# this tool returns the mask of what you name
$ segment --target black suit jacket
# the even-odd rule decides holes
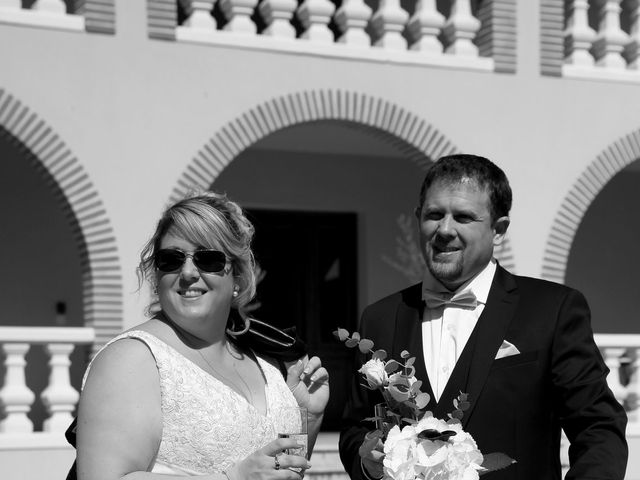
[[[421,329],[423,306],[420,283],[381,300],[366,308],[363,314],[359,331],[363,337],[374,341],[375,347],[385,349],[392,359],[400,359],[400,351],[407,349],[416,359],[416,378],[423,380],[423,389],[433,397],[427,408],[441,419],[453,410],[453,400],[461,391],[469,394],[471,404],[462,421],[464,429],[473,435],[482,453],[502,452],[517,460],[517,464],[489,475],[494,480],[541,480],[562,478],[559,454],[562,428],[570,441],[569,455],[571,466],[566,479],[623,480],[628,452],[625,438],[626,414],[607,386],[606,379],[608,371],[594,342],[590,324],[590,312],[583,295],[576,290],[547,281],[513,275],[498,266],[486,305],[439,401],[435,402],[424,364]],[[354,369],[354,380],[345,412],[344,425],[340,438],[340,453],[343,464],[353,480],[363,479],[358,449],[366,432],[375,428],[361,419],[373,416],[373,405],[383,400],[377,391],[372,392],[362,388]],[[504,339],[517,346],[520,354],[495,360],[495,356]]]

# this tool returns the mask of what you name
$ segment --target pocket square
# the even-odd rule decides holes
[[[520,354],[520,351],[512,344],[504,339],[496,355],[495,360],[503,358]]]

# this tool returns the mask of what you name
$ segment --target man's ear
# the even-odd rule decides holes
[[[494,237],[493,242],[494,246],[498,246],[502,244],[506,235],[507,230],[510,223],[510,219],[508,216],[504,216],[497,219],[494,223],[493,230],[494,228]]]
[[[421,211],[421,207],[416,207],[414,210],[414,214],[417,220],[420,221]]]

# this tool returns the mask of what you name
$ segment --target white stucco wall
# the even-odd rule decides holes
[[[78,159],[98,192],[112,225],[122,271],[125,327],[138,323],[146,298],[136,293],[137,281],[134,271],[139,251],[176,184],[202,146],[227,124],[266,101],[294,93],[343,90],[390,102],[432,126],[458,150],[486,155],[502,167],[509,176],[515,195],[510,236],[518,273],[540,276],[551,225],[565,197],[586,167],[609,145],[639,128],[636,109],[629,107],[640,91],[640,85],[543,77],[538,73],[538,23],[538,2],[518,2],[518,72],[512,75],[319,57],[206,45],[191,45],[147,39],[144,2],[117,1],[117,33],[114,37],[3,25],[0,29],[0,87],[32,110],[60,136]]]

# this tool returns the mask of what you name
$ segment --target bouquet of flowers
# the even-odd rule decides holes
[[[481,474],[507,467],[516,462],[503,453],[482,454],[471,435],[462,429],[461,419],[470,405],[468,395],[462,392],[453,402],[454,409],[446,420],[435,418],[431,412],[425,409],[430,400],[429,394],[421,391],[422,382],[415,377],[414,358],[406,350],[401,353],[402,362],[387,358],[387,354],[383,349],[373,350],[374,344],[371,340],[361,338],[358,332],[351,333],[339,327],[333,334],[349,348],[358,347],[363,354],[371,354],[371,358],[357,371],[362,374],[365,388],[381,391],[384,402],[375,406],[374,416],[365,419],[376,423],[376,431],[366,437],[360,450],[361,455],[374,449],[382,440],[384,456],[383,464],[384,480],[477,480]]]

